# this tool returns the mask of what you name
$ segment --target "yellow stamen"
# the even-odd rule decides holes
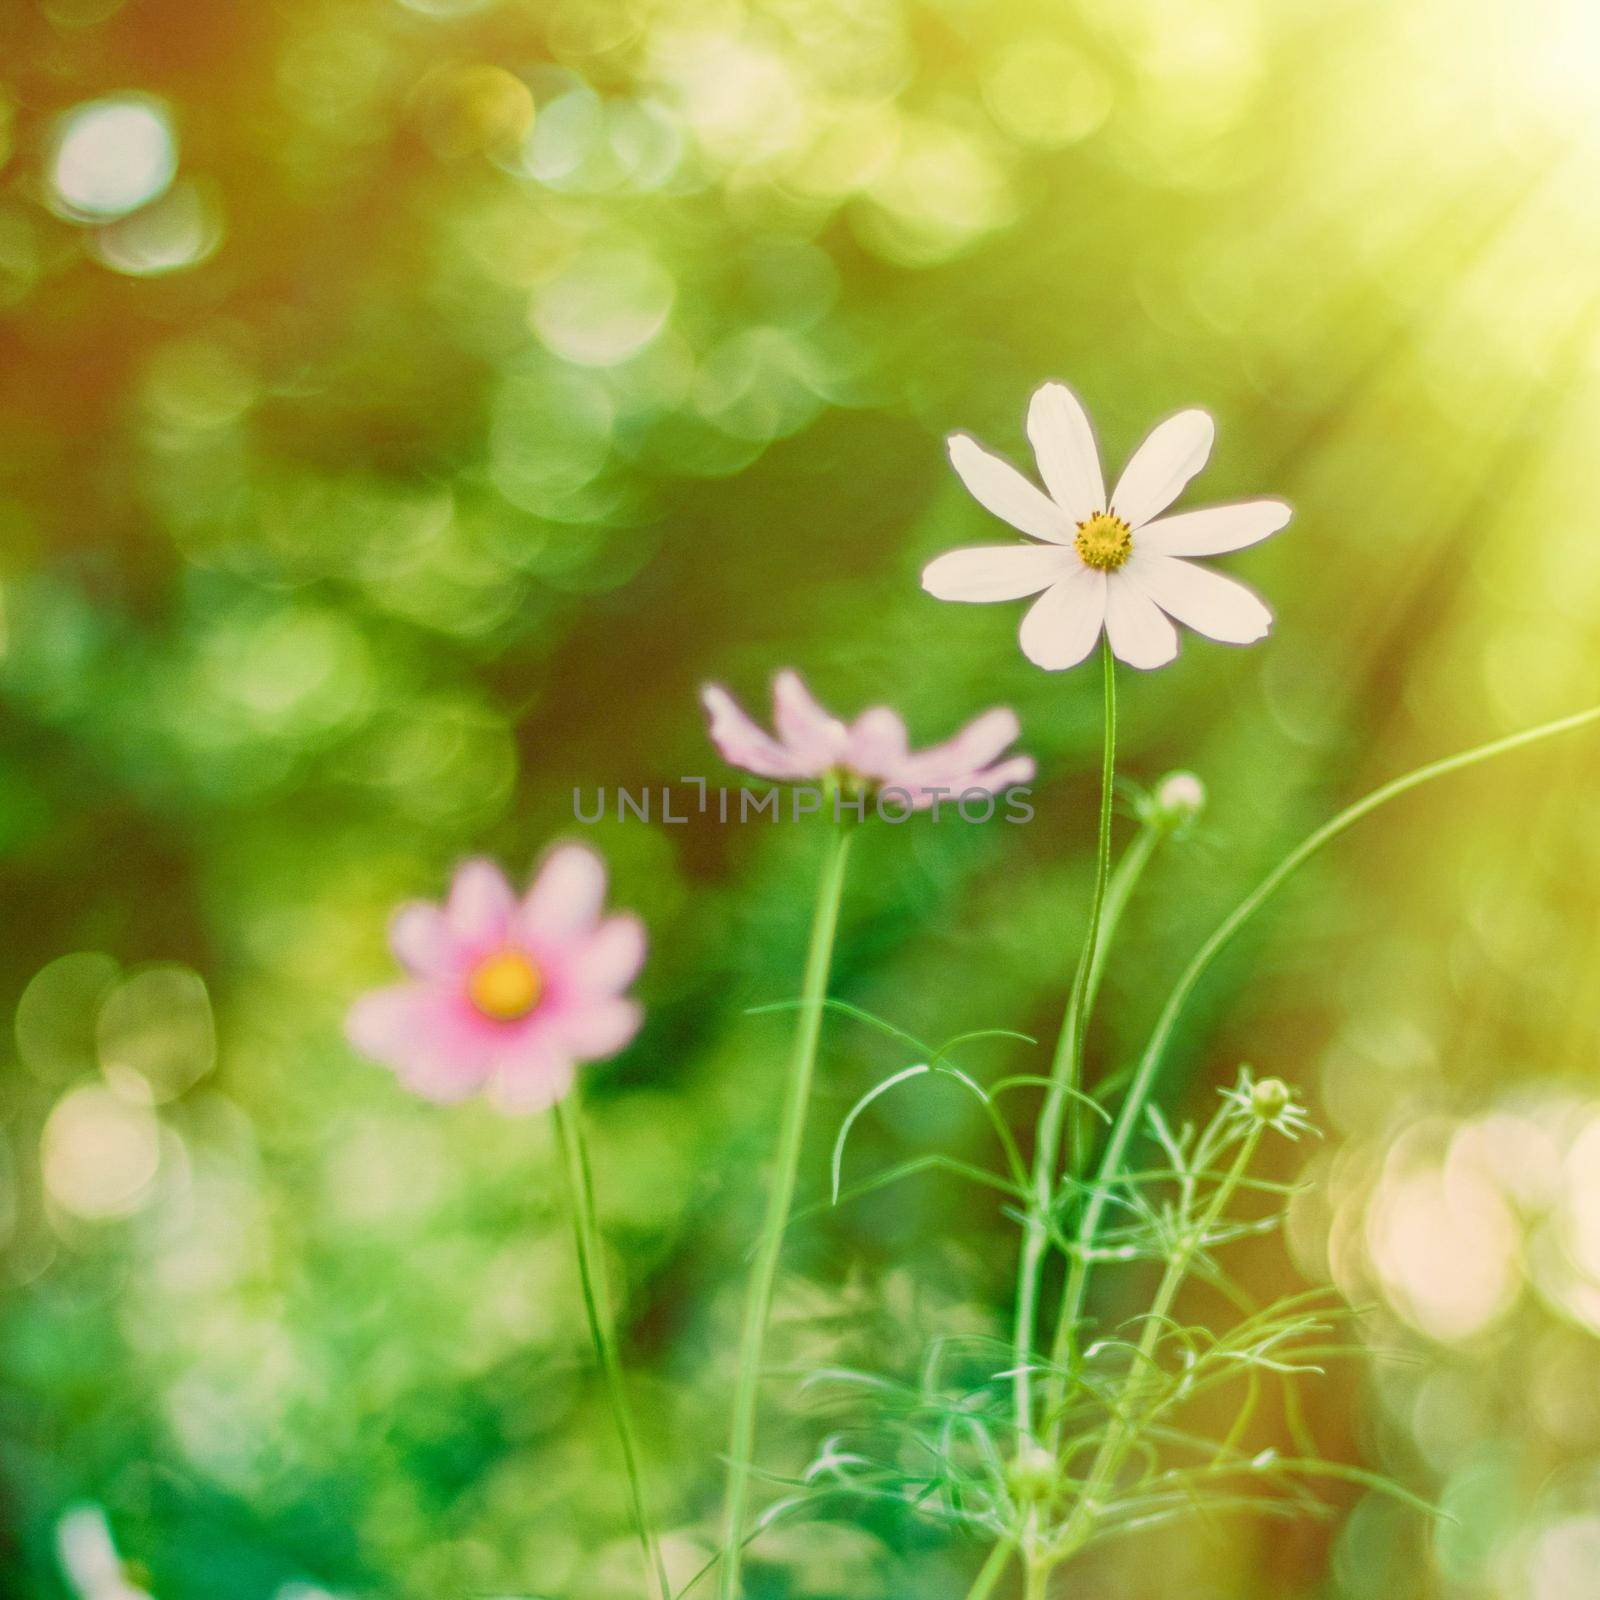
[[[543,979],[538,969],[522,952],[507,948],[486,958],[472,972],[468,980],[468,995],[471,1002],[481,1013],[494,1020],[507,1022],[517,1020],[531,1012],[537,1004],[543,991]]]
[[[1100,512],[1080,523],[1074,542],[1077,553],[1086,565],[1107,572],[1120,568],[1132,553],[1132,532],[1127,522],[1109,512]]]

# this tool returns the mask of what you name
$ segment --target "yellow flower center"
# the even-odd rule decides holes
[[[537,1004],[543,991],[543,980],[538,968],[518,950],[506,949],[487,957],[472,972],[468,980],[468,997],[476,1009],[491,1019],[506,1022],[517,1020],[531,1012]]]
[[[1074,543],[1081,560],[1090,567],[1109,572],[1121,568],[1132,552],[1132,533],[1128,524],[1110,512],[1101,512],[1079,523]]]

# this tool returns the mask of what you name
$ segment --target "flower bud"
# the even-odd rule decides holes
[[[1206,802],[1206,790],[1200,778],[1192,772],[1180,770],[1168,774],[1159,781],[1149,797],[1148,820],[1157,826],[1175,832],[1190,826],[1203,812]]]
[[[1274,1123],[1293,1104],[1293,1095],[1288,1085],[1278,1078],[1267,1078],[1257,1082],[1250,1088],[1250,1109],[1264,1123]]]
[[[1007,1467],[1007,1487],[1014,1500],[1021,1505],[1043,1504],[1054,1495],[1059,1483],[1058,1466],[1053,1454],[1035,1442],[1029,1442],[1020,1448]]]

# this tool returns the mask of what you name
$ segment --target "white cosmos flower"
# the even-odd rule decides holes
[[[1262,638],[1270,628],[1271,614],[1259,598],[1238,582],[1184,558],[1226,553],[1259,542],[1288,523],[1292,509],[1281,500],[1261,499],[1162,516],[1208,458],[1214,436],[1213,420],[1201,409],[1184,410],[1158,425],[1137,449],[1108,499],[1093,429],[1081,404],[1065,384],[1046,383],[1033,395],[1026,428],[1048,494],[964,433],[952,435],[947,446],[955,470],[979,504],[1036,542],[954,550],[927,565],[922,586],[936,598],[969,602],[1005,601],[1038,595],[1021,622],[1020,641],[1027,658],[1049,671],[1068,668],[1085,659],[1105,628],[1114,655],[1131,666],[1150,669],[1171,661],[1178,651],[1176,621],[1223,643],[1246,644]]]

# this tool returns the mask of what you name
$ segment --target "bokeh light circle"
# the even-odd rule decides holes
[[[177,171],[178,145],[167,108],[158,99],[140,94],[125,94],[83,103],[64,114],[57,126],[48,171],[55,206],[66,214],[88,220],[107,220],[123,216],[159,197],[168,189]]]
[[[161,1160],[158,1122],[148,1108],[133,1104],[99,1083],[90,1083],[70,1091],[53,1107],[41,1137],[41,1163],[45,1187],[56,1206],[86,1221],[102,1221],[125,1217],[139,1208],[151,1190]]]

